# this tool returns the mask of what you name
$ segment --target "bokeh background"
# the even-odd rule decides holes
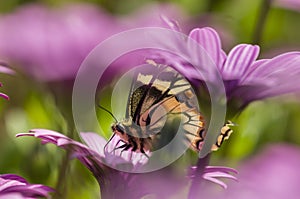
[[[15,134],[28,131],[33,128],[47,128],[61,132],[75,139],[80,140],[73,126],[71,103],[72,84],[81,63],[92,48],[113,34],[132,28],[150,26],[163,26],[160,15],[164,15],[178,21],[184,33],[188,33],[192,28],[209,26],[215,28],[221,36],[223,48],[228,52],[232,47],[239,43],[259,44],[261,48],[260,58],[269,58],[287,51],[300,50],[300,4],[295,0],[254,0],[250,1],[230,0],[176,0],[172,1],[96,0],[42,0],[38,1],[28,0],[0,1],[0,61],[6,63],[16,71],[15,75],[0,74],[3,86],[0,90],[10,96],[10,101],[0,99],[0,173],[15,173],[24,177],[31,183],[41,183],[57,188],[63,192],[65,198],[99,198],[99,188],[95,179],[77,160],[70,161],[63,150],[51,145],[44,146],[35,138],[15,138]],[[300,95],[293,94],[251,103],[243,112],[231,119],[237,124],[229,141],[217,152],[212,155],[211,164],[229,166],[241,169],[241,183],[231,187],[247,190],[253,183],[266,188],[266,192],[275,194],[277,189],[287,183],[293,185],[300,184],[300,179],[294,176],[299,173],[300,159]],[[181,159],[178,167],[184,169],[196,161],[194,152],[189,152]],[[113,120],[102,113],[105,119],[100,121],[107,131],[98,133],[108,138],[111,134],[110,127]],[[136,61],[133,57],[117,61],[116,65],[121,67],[126,64]],[[286,187],[282,193],[291,194]],[[295,186],[293,195],[300,191]],[[244,177],[248,183],[242,187]],[[235,192],[229,187],[228,192]]]

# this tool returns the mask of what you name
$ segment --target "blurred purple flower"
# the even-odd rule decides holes
[[[178,19],[179,23],[183,25],[181,28],[185,31],[187,30],[190,25],[189,18],[183,11],[183,10],[173,4],[158,4],[152,3],[154,4],[148,4],[145,6],[137,10],[133,13],[121,18],[119,18],[120,23],[126,27],[127,29],[132,28],[153,27],[166,27],[166,25],[161,19],[162,15],[172,19]]]
[[[221,41],[217,32],[213,28],[206,27],[199,29],[193,29],[190,33],[187,41],[177,37],[178,47],[186,51],[181,53],[189,57],[199,65],[193,66],[185,60],[166,53],[159,53],[156,58],[161,57],[163,61],[167,64],[171,65],[184,74],[188,79],[204,80],[202,76],[205,72],[211,72],[206,68],[214,64],[222,77],[226,91],[227,99],[232,100],[241,108],[248,104],[252,101],[284,94],[300,91],[300,84],[294,81],[299,80],[300,70],[300,52],[290,52],[282,54],[271,59],[256,60],[259,54],[259,46],[247,44],[240,44],[234,47],[227,55],[221,48]],[[194,40],[201,46],[196,48],[190,45]],[[210,76],[214,77],[213,74],[208,74],[208,80],[215,82]],[[195,68],[197,67],[203,74],[200,74]],[[195,85],[199,87],[199,82],[196,81]]]
[[[0,21],[0,36],[1,40],[0,47],[0,54],[4,59],[8,59],[11,63],[16,62],[23,71],[32,75],[36,78],[44,81],[61,79],[74,78],[81,63],[88,53],[92,49],[100,42],[117,31],[114,19],[106,13],[92,6],[82,4],[78,5],[67,6],[60,9],[51,9],[41,5],[30,5],[21,7],[13,13],[1,16]]]
[[[300,1],[298,0],[275,0],[275,5],[278,6],[286,8],[297,11],[299,12],[300,10]]]
[[[178,178],[163,170],[143,174],[122,172],[111,168],[107,165],[113,165],[116,169],[119,166],[130,166],[132,172],[134,172],[136,168],[147,163],[148,159],[144,154],[130,151],[125,151],[121,154],[119,150],[112,152],[116,147],[117,143],[120,138],[116,136],[108,143],[105,139],[94,133],[81,133],[81,137],[85,141],[87,145],[82,144],[54,131],[42,129],[34,129],[27,133],[22,133],[17,135],[17,137],[24,136],[33,136],[42,139],[42,144],[51,143],[65,149],[71,149],[73,156],[80,160],[93,174],[98,181],[101,189],[102,198],[119,198],[119,197],[132,199],[141,197],[148,194],[153,194],[168,195],[174,192],[174,187],[183,187],[187,185],[189,178]],[[228,173],[236,173],[236,171],[230,168],[222,167],[216,167],[208,166],[205,170],[202,178],[220,185],[226,189],[226,185],[217,178],[222,178],[237,179]],[[189,172],[189,176],[193,178],[193,168]],[[151,152],[147,154],[151,157]],[[147,180],[152,179],[146,183]],[[164,178],[161,176],[167,176]]]
[[[13,174],[1,174],[0,177],[0,197],[1,199],[8,198],[12,198],[25,199],[34,198],[47,197],[49,193],[54,191],[53,189],[47,186],[38,184],[30,184],[23,178],[17,175]]]
[[[295,199],[299,198],[300,190],[299,191],[300,175],[299,171],[300,163],[300,151],[299,147],[285,144],[278,144],[269,146],[256,156],[245,162],[240,166],[239,173],[239,183],[229,183],[228,189],[217,193],[210,192],[211,194],[205,194],[206,198],[227,199],[254,199],[252,198],[261,199],[283,199],[287,198],[291,199]]]
[[[59,8],[53,9],[37,4],[33,4],[18,8],[15,12],[0,16],[0,54],[3,59],[11,63],[15,63],[24,73],[31,75],[35,78],[42,81],[52,81],[70,79],[74,79],[82,61],[94,47],[112,35],[131,28],[150,26],[163,26],[159,17],[158,11],[164,11],[167,16],[178,18],[183,18],[179,16],[179,10],[174,7],[166,6],[153,6],[151,10],[136,12],[124,18],[120,18],[109,14],[95,6],[87,4],[70,5]],[[114,64],[118,66],[130,65],[132,61],[137,64],[137,56],[133,55],[122,59]],[[97,64],[102,65],[100,59]],[[159,9],[154,12],[155,8]]]

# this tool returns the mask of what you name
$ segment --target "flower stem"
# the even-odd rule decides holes
[[[70,154],[71,156],[70,150],[67,150],[67,154],[63,157],[62,164],[60,167],[60,168],[57,181],[55,188],[56,191],[53,197],[58,199],[59,198],[61,199],[66,198],[66,177],[68,172],[69,166]]]
[[[71,149],[67,149],[66,151],[67,151],[65,155],[63,157],[62,162],[60,166],[60,168],[58,172],[58,177],[57,182],[55,188],[56,191],[53,197],[55,199],[62,199],[66,198],[67,188],[67,175],[69,170],[72,151]],[[71,133],[68,133],[68,137],[73,137],[73,131],[68,131]]]
[[[205,168],[208,165],[210,157],[210,153],[203,158],[199,158],[197,163],[197,167],[195,173],[195,174],[193,177],[191,186],[189,191],[188,198],[188,199],[192,199],[199,198],[199,197],[201,194],[201,185],[203,181],[202,175],[203,175]]]
[[[253,34],[252,39],[253,44],[256,44],[260,45],[263,31],[264,31],[265,24],[268,16],[271,5],[272,0],[263,0],[261,5],[260,10],[258,14],[257,21],[256,21]]]

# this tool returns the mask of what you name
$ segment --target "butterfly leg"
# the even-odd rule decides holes
[[[115,133],[113,133],[113,134],[107,142],[104,147],[104,151],[107,151],[107,147],[108,145],[114,137],[115,135]]]
[[[149,159],[151,158],[144,152],[143,153],[142,151],[143,155],[145,155],[146,158]]]
[[[115,146],[115,147],[111,152],[112,154],[112,151],[115,156],[115,151],[118,149],[124,148],[129,144],[120,139],[120,141],[119,139]],[[124,143],[120,146],[118,146],[120,142],[122,142]]]
[[[126,146],[124,146],[120,154],[121,157],[123,155],[121,154],[125,151],[126,151],[132,147],[132,145],[127,143],[123,144]],[[125,144],[126,144],[127,145],[125,145]],[[122,146],[123,146],[123,145],[122,144]]]
[[[141,150],[140,150],[143,155],[144,155],[149,159],[150,158],[146,153],[142,147]]]

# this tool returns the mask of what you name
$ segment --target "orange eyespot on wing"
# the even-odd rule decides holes
[[[234,132],[233,131],[230,127],[235,125],[230,121],[227,121],[226,123],[221,129],[220,135],[217,137],[217,141],[216,142],[212,147],[212,151],[215,151],[219,149],[224,141],[229,139],[230,135]]]
[[[216,141],[214,145],[213,143],[211,150],[214,151],[218,150],[221,146],[225,140],[229,139],[230,135],[234,132],[233,131],[230,127],[235,125],[230,121],[227,121],[225,125],[221,128],[219,136],[218,136]],[[205,138],[206,134],[204,127],[195,139],[191,141],[192,149],[197,150],[195,151],[200,151],[202,148],[203,142]]]

